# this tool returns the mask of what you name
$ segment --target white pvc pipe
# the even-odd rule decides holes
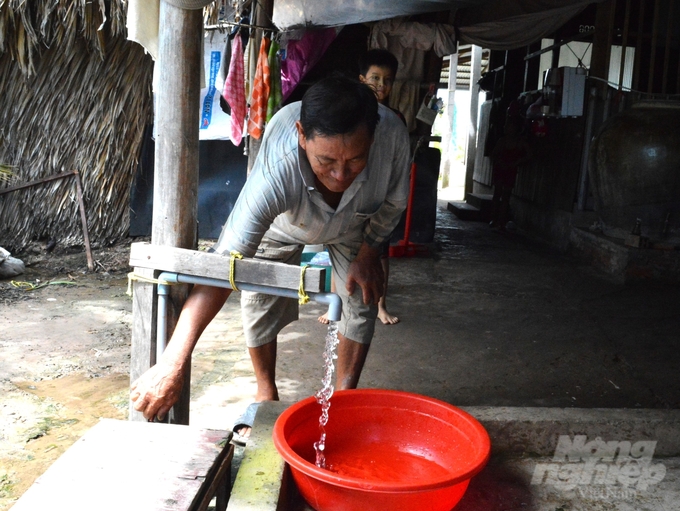
[[[158,277],[158,284],[157,349],[157,362],[167,346],[167,296],[169,292],[169,285],[178,283],[197,284],[231,289],[231,284],[227,280],[166,272],[162,272]],[[342,308],[342,300],[336,293],[307,293],[311,301],[328,305],[328,320],[333,321],[340,321]],[[295,290],[240,282],[236,282],[238,289],[248,291],[297,299],[299,293]]]

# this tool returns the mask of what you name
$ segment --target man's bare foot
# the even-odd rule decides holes
[[[321,316],[318,317],[318,322],[322,323],[323,324],[328,325],[330,322],[328,318],[328,313],[326,313]]]
[[[379,306],[378,317],[383,324],[387,325],[391,325],[400,322],[399,318],[390,314],[385,308]]]

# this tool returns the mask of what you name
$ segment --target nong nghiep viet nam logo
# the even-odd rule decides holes
[[[666,475],[666,467],[661,463],[652,463],[657,441],[643,440],[633,442],[625,440],[606,441],[598,437],[588,442],[587,435],[577,435],[572,438],[567,435],[560,435],[552,462],[536,464],[531,482],[532,485],[552,485],[558,490],[567,491],[576,489],[596,496],[609,497],[619,494],[625,496],[638,491],[646,491],[650,486],[660,483]]]

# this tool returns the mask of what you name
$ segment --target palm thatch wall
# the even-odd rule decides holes
[[[10,182],[0,181],[0,189],[74,170],[80,171],[88,220],[90,239],[95,247],[108,244],[126,236],[129,226],[129,194],[139,155],[145,127],[152,121],[152,96],[151,89],[153,62],[140,45],[126,40],[125,0],[0,0],[0,164],[13,170]],[[0,196],[0,245],[17,253],[33,240],[53,238],[66,245],[77,245],[83,242],[74,178],[66,178]]]

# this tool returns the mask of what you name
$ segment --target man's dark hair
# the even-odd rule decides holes
[[[317,135],[324,136],[331,136],[349,134],[353,133],[362,125],[366,126],[372,138],[379,120],[378,103],[373,89],[357,80],[341,76],[327,77],[312,85],[303,96],[300,114],[300,122],[307,138],[312,139]]]
[[[361,75],[366,76],[371,66],[383,67],[391,70],[395,77],[398,69],[398,60],[392,53],[387,50],[381,49],[373,49],[375,50],[370,50],[360,58],[359,65]]]

